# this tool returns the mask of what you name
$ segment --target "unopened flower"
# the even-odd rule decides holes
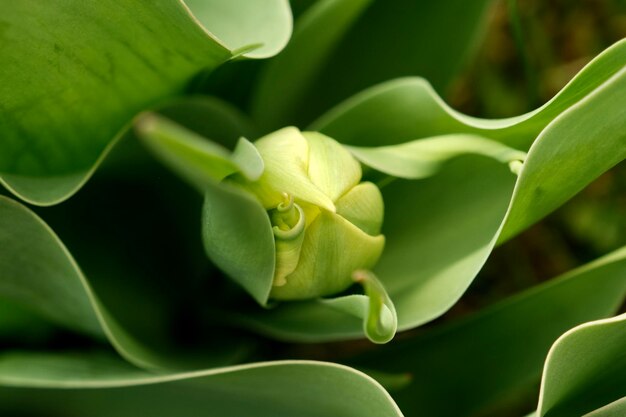
[[[346,149],[333,139],[317,132],[301,132],[295,128],[285,128],[259,139],[255,144],[264,162],[265,168],[261,177],[255,182],[238,177],[229,180],[253,193],[267,211],[273,228],[276,250],[276,264],[271,298],[283,300],[305,299],[331,295],[343,291],[353,283],[352,273],[357,270],[370,269],[375,265],[383,250],[385,239],[380,233],[383,217],[383,201],[379,189],[371,182],[361,182],[361,165]]]

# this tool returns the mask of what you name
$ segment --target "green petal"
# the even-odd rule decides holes
[[[303,132],[302,134],[306,139],[309,145],[308,175],[311,181],[321,190],[334,202],[352,188],[359,183],[362,174],[360,164],[344,147],[334,140],[322,134],[315,132]]]
[[[330,211],[335,212],[334,203],[324,192],[311,182],[308,176],[309,148],[307,141],[299,130],[292,127],[287,127],[262,138],[254,143],[265,163],[265,170],[258,182],[250,186],[254,193],[259,196],[265,208],[274,208],[284,199],[283,194],[287,193],[295,198],[324,208]]]
[[[337,213],[368,234],[374,236],[380,234],[384,215],[384,202],[380,191],[378,187],[372,183],[368,182],[364,182],[357,185],[336,201]]]
[[[344,290],[353,283],[351,277],[353,272],[358,269],[369,269],[376,263],[382,252],[385,240],[382,235],[374,237],[367,234],[340,216],[330,212],[322,211],[306,231],[298,268],[290,275],[286,277],[287,282],[284,286],[272,288],[271,297],[277,299],[303,299],[312,298],[334,294]]]

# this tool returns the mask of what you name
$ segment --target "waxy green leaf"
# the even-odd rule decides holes
[[[350,150],[355,157],[364,164],[377,170],[398,178],[411,179],[420,179],[429,177],[437,173],[446,162],[458,156],[470,154],[483,155],[504,163],[510,164],[523,161],[526,157],[526,153],[506,146],[500,143],[477,136],[469,135],[444,135],[431,138],[421,139],[396,145],[368,148],[364,147],[350,146]]]
[[[208,184],[205,188],[205,201],[202,213],[202,234],[206,253],[215,264],[250,293],[259,304],[266,305],[272,287],[276,259],[274,237],[269,217],[266,211],[254,196],[242,190],[226,184]]]
[[[338,364],[310,361],[286,361],[264,362],[221,368],[182,373],[162,373],[157,375],[139,370],[112,356],[101,354],[44,354],[8,353],[0,356],[0,413],[16,413],[25,410],[44,415],[84,416],[105,417],[148,415],[157,417],[178,415],[239,417],[243,415],[266,416],[301,416],[320,417],[334,415],[361,417],[402,417],[401,413],[387,392],[376,381],[359,371]]]
[[[616,317],[583,324],[568,331],[555,342],[548,355],[545,364],[537,417],[549,416],[560,417],[575,415],[582,415],[600,409],[589,416],[604,415],[619,415],[620,411],[624,412],[624,398],[626,398],[626,358],[624,354],[626,343],[626,313]],[[626,274],[622,272],[622,279]]]
[[[414,77],[392,80],[363,91],[348,99],[323,115],[308,127],[312,130],[318,130],[345,144],[359,146],[381,146],[398,144],[418,139],[455,133],[468,133],[499,141],[511,147],[527,150],[539,134],[554,118],[599,87],[626,65],[626,40],[622,40],[609,47],[590,62],[557,94],[549,101],[539,108],[526,114],[506,119],[479,119],[462,114],[448,106],[425,79]]]
[[[182,0],[162,0],[124,4],[113,0],[106,0],[88,4],[77,0],[65,1],[53,0],[44,2],[26,0],[0,5],[1,40],[0,97],[0,182],[18,196],[34,204],[47,205],[58,203],[76,192],[91,175],[113,143],[137,113],[180,94],[200,71],[209,70],[241,53],[256,57],[266,57],[281,49],[291,32],[291,18],[287,0],[271,0],[261,3],[237,0],[200,2],[192,1],[190,10]],[[259,48],[254,52],[251,44]]]
[[[430,329],[410,339],[389,344],[352,362],[356,366],[390,373],[411,373],[412,381],[393,395],[406,415],[425,415],[435,417],[467,415],[507,415],[530,396],[536,398],[544,361],[552,344],[567,330],[581,323],[609,316],[616,312],[626,297],[626,247],[547,282],[505,299],[470,316]],[[581,334],[567,333],[587,340],[583,344],[565,334],[554,346],[548,358],[544,378],[543,410],[551,417],[553,405],[565,406],[580,398],[579,408],[568,408],[569,412],[554,415],[580,416],[594,408],[592,398],[612,400],[624,395],[624,316],[620,320],[612,319],[589,325],[583,325]]]

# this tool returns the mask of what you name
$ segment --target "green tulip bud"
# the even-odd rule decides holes
[[[379,189],[372,183],[360,182],[362,174],[359,162],[338,142],[322,134],[313,132],[301,132],[295,128],[286,128],[259,139],[255,145],[265,164],[264,172],[257,181],[249,181],[239,177],[232,180],[256,195],[268,213],[273,229],[276,246],[276,264],[271,298],[282,300],[306,299],[330,295],[343,291],[354,282],[352,276],[354,271],[373,268],[383,250],[385,239],[380,233],[383,216],[383,201]]]

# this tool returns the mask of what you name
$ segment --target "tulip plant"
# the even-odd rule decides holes
[[[447,314],[463,296],[495,250],[547,216],[626,158],[626,41],[617,41],[585,65],[553,98],[531,112],[504,119],[475,118],[453,109],[440,97],[471,58],[495,1],[345,0],[156,0],[149,1],[21,0],[0,4],[0,237],[0,415],[116,416],[595,416],[626,416],[626,315],[618,313],[626,297],[626,246],[457,319]]]

